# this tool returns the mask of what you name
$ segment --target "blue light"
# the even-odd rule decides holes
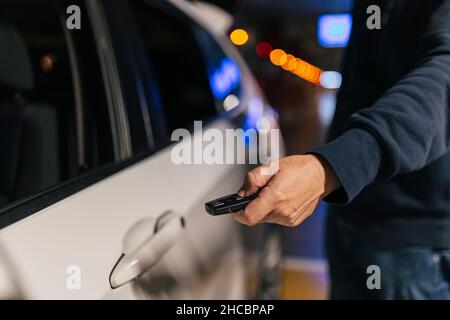
[[[259,131],[258,124],[264,115],[264,101],[258,96],[250,98],[248,104],[248,108],[247,112],[242,128],[245,131],[252,129],[256,132]],[[246,147],[249,147],[253,145],[255,141],[255,137],[250,136],[246,139],[243,135],[242,139]]]
[[[218,99],[223,99],[229,94],[238,86],[240,79],[240,71],[237,65],[234,61],[229,58],[224,58],[221,63],[219,67],[214,71],[210,77],[210,85],[214,95]]]
[[[352,16],[349,14],[326,14],[320,16],[318,22],[318,40],[321,46],[326,47],[346,47],[348,43],[350,37],[352,25]]]

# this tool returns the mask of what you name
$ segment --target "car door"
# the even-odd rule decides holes
[[[95,299],[112,297],[135,298],[133,290],[112,289],[111,272],[127,248],[131,250],[158,231],[163,238],[162,248],[173,242],[173,238],[167,237],[163,224],[170,227],[175,214],[167,215],[181,208],[177,205],[170,150],[149,150],[145,157],[134,152],[130,138],[132,134],[123,106],[125,102],[106,26],[103,22],[103,12],[98,2],[76,2],[80,9],[82,19],[81,30],[67,30],[64,17],[68,4],[55,5],[54,1],[22,1],[0,1],[5,18],[0,31],[10,42],[6,49],[16,51],[15,57],[7,54],[8,65],[2,66],[2,72],[10,65],[23,76],[6,84],[6,79],[16,79],[2,75],[2,90],[11,90],[11,97],[6,95],[2,105],[14,105],[21,112],[15,116],[4,107],[1,114],[2,123],[12,123],[10,131],[2,130],[2,146],[10,147],[2,155],[2,175],[8,177],[11,183],[2,185],[3,206],[0,212],[0,242],[19,282],[23,297],[34,299]],[[23,139],[12,139],[17,130]],[[10,171],[10,164],[15,164],[13,176]],[[18,93],[23,100],[15,101]]]
[[[148,94],[155,92],[151,89],[156,83],[159,99],[149,99],[161,103],[167,130],[167,140],[179,128],[189,129],[191,139],[169,147],[179,150],[187,143],[192,151],[192,162],[173,166],[173,176],[176,180],[177,200],[186,221],[186,231],[183,238],[165,257],[166,269],[177,276],[178,286],[165,292],[172,298],[243,298],[255,295],[254,279],[262,278],[260,254],[268,237],[267,227],[261,226],[252,230],[238,225],[229,216],[211,217],[205,214],[203,204],[207,201],[237,191],[249,166],[235,162],[216,164],[205,163],[205,159],[194,159],[203,154],[203,149],[194,146],[205,146],[204,135],[208,130],[215,130],[225,138],[230,130],[255,128],[264,123],[276,128],[274,114],[266,107],[264,98],[257,88],[252,77],[239,57],[215,36],[193,16],[165,1],[108,1],[105,7],[109,8],[111,16],[120,11],[120,19],[131,29],[116,28],[113,33],[118,36],[122,32],[126,34],[126,38],[134,38],[134,32],[138,35],[135,40],[143,46],[134,50],[141,53],[139,71],[146,70],[151,76],[143,86]],[[242,141],[223,142],[223,155],[235,154]],[[169,276],[162,270],[156,273],[156,269],[146,276],[156,282]],[[247,151],[258,148],[255,141],[247,141]],[[194,130],[200,120],[204,131]],[[143,276],[142,283],[152,283]]]
[[[149,111],[152,126],[162,126],[157,121],[164,121],[166,135],[159,134],[154,143],[164,149],[172,150],[189,144],[188,148],[202,144],[202,133],[194,130],[194,122],[203,121],[206,130],[213,128],[225,134],[225,130],[236,128],[236,124],[224,113],[223,102],[229,94],[241,95],[239,66],[223,52],[210,34],[182,12],[166,2],[122,1],[104,1],[109,26],[116,38],[116,46],[126,60],[120,63],[128,67],[138,63],[134,74],[137,78],[133,83],[137,83],[144,93],[142,108]],[[240,227],[228,216],[212,218],[205,213],[204,203],[221,195],[236,192],[246,171],[245,165],[193,163],[177,164],[173,157],[169,160],[174,164],[171,173],[175,179],[172,202],[183,214],[186,224],[185,231],[173,247],[155,267],[133,284],[135,290],[145,297],[157,290],[170,298],[246,298],[245,286],[248,268],[244,266],[246,262]],[[211,82],[214,73],[228,71],[220,69],[224,61],[229,61],[236,75],[235,83],[215,95]],[[174,131],[181,128],[189,130],[192,138],[178,143],[170,139]],[[138,43],[131,56],[127,54],[130,43],[129,39],[134,39]],[[202,150],[193,151],[193,157],[203,154]],[[119,18],[128,28],[114,23]],[[128,115],[142,114],[130,110]],[[163,282],[166,286],[151,286]],[[162,110],[162,118],[157,110]]]

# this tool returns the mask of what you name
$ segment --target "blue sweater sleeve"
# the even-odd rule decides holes
[[[449,104],[450,82],[450,1],[446,0],[434,11],[427,28],[421,38],[421,52],[415,68],[410,72],[370,107],[352,115],[344,133],[329,143],[319,147],[311,152],[325,158],[334,170],[341,183],[341,188],[329,196],[326,200],[335,203],[348,203],[367,185],[377,179],[387,180],[399,174],[413,172],[426,166],[446,153],[449,149]]]

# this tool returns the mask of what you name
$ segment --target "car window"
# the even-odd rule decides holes
[[[223,101],[230,95],[240,96],[240,90],[241,74],[237,63],[233,59],[226,55],[213,37],[204,29],[199,26],[194,24],[193,27],[194,33],[207,62],[207,70],[210,87],[214,96],[218,103],[219,110],[223,109]],[[228,111],[226,107],[224,111]]]
[[[210,84],[210,80],[214,72],[214,67],[206,57],[211,53],[207,47],[202,47],[198,37],[208,37],[198,26],[184,16],[150,5],[142,0],[129,1],[146,49],[147,56],[158,86],[166,117],[168,129],[184,128],[192,126],[194,121],[211,118],[217,114],[220,110]],[[214,57],[219,60],[219,67],[223,57]]]
[[[13,202],[36,194],[105,164],[114,161],[114,154],[109,117],[99,66],[87,19],[83,20],[83,30],[68,31],[65,24],[66,10],[62,2],[43,0],[0,0],[0,208]]]

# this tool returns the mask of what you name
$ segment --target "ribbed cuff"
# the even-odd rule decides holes
[[[363,188],[375,180],[381,163],[382,155],[382,151],[379,143],[374,135],[366,129],[354,128],[349,130],[334,140],[313,150],[308,153],[320,155],[328,162],[340,181],[341,187],[324,199],[327,202],[335,204],[346,204],[359,194]]]

